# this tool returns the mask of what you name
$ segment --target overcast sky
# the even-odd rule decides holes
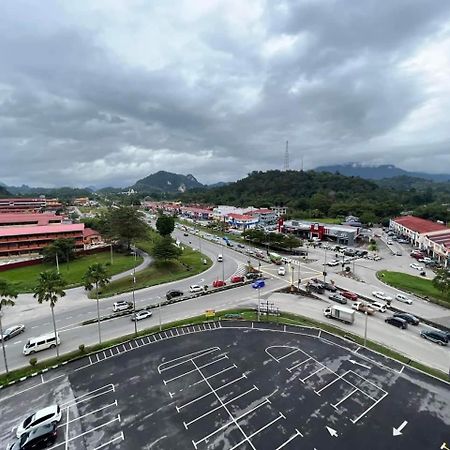
[[[289,140],[290,168],[300,169],[302,155],[305,170],[324,164],[349,162],[392,163],[409,170],[450,173],[450,2],[446,0],[185,0],[66,0],[2,0],[0,4],[0,181],[11,185],[56,186],[126,186],[157,170],[194,174],[203,184],[239,179],[251,171],[283,168],[285,141]]]

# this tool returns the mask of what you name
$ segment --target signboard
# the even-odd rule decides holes
[[[210,309],[205,311],[205,317],[208,318],[215,317],[215,310]]]

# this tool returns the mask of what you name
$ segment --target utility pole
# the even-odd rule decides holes
[[[160,296],[158,297],[159,301],[159,329],[161,332],[162,328],[162,324],[161,309],[161,298]]]
[[[55,254],[56,260],[57,273],[60,274],[59,261],[58,257],[58,253],[57,250]]]
[[[133,286],[132,291],[133,307],[134,325],[135,335],[137,335],[137,327],[136,310],[135,293],[136,273],[135,275],[136,261],[136,250],[134,253],[135,263],[133,269]]]

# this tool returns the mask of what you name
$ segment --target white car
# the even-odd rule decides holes
[[[333,267],[339,265],[339,261],[335,260],[330,260],[332,261],[328,261],[327,264],[328,266]]]
[[[387,240],[387,245],[392,245],[393,244],[392,240]]]
[[[134,314],[131,318],[132,321],[139,321],[147,318],[152,316],[152,312],[147,310],[137,312],[135,315]]]
[[[286,257],[282,257],[281,260],[283,263],[291,263],[292,260],[291,259]]]
[[[285,267],[279,267],[278,270],[278,275],[283,276],[286,274],[286,270]]]
[[[113,312],[117,312],[127,310],[132,308],[133,306],[134,305],[130,302],[124,301],[118,301],[113,303]]]
[[[382,313],[385,313],[386,311],[386,305],[380,302],[374,301],[376,302],[371,303],[370,306],[373,309]]]
[[[19,424],[17,428],[16,433],[17,438],[20,438],[23,434],[36,428],[40,426],[53,423],[57,423],[61,421],[62,413],[61,409],[59,405],[55,404],[42,409],[37,411],[30,415],[26,418]]]
[[[420,259],[417,261],[424,263],[424,264],[428,264],[432,262],[433,260],[431,258],[427,257],[424,257]]]
[[[189,287],[189,291],[192,293],[202,292],[203,290],[203,288],[199,285],[192,285]]]
[[[399,293],[400,294],[396,294],[395,299],[401,302],[408,304],[412,304],[412,300],[407,296],[403,294]]]
[[[410,267],[416,270],[418,270],[422,271],[424,269],[423,266],[420,265],[416,263],[412,263],[411,262]]]
[[[371,293],[373,294],[372,295],[377,298],[383,300],[387,302],[392,301],[392,297],[388,296],[388,295],[381,291],[375,291]]]

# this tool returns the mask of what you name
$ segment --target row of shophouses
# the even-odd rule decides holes
[[[390,228],[398,234],[409,240],[414,247],[424,252],[429,256],[438,261],[446,267],[450,267],[450,229],[445,224],[423,219],[418,217],[407,215],[409,216],[402,216],[391,219],[390,224]]]
[[[145,202],[144,207],[148,210],[154,212],[162,211],[166,213],[195,220],[211,221],[213,220],[225,223],[233,228],[241,230],[251,229],[260,226],[264,227],[272,225],[276,225],[278,218],[287,213],[287,207],[256,208],[252,207],[242,208],[226,205],[220,205],[215,207],[199,206],[187,206],[177,202]]]

